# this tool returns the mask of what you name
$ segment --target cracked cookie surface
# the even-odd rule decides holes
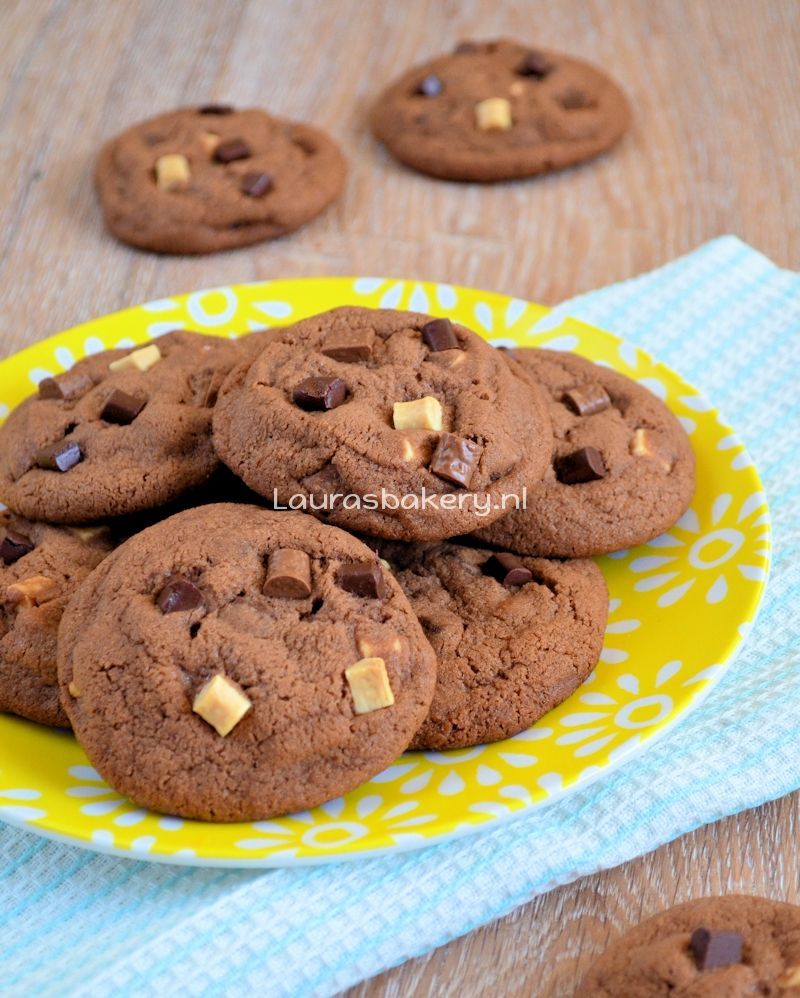
[[[439,660],[438,680],[430,712],[414,739],[412,747],[441,750],[467,747],[509,737],[525,729],[569,696],[596,666],[602,645],[608,605],[607,587],[599,568],[590,559],[561,562],[532,558],[519,559],[518,567],[530,581],[505,586],[491,571],[492,552],[448,542],[424,545],[381,544],[380,552],[389,562]]]
[[[116,790],[143,806],[188,817],[220,821],[254,820],[312,807],[352,789],[382,770],[405,750],[431,704],[436,672],[435,658],[400,587],[389,572],[381,571],[375,596],[357,594],[343,582],[343,567],[357,563],[378,566],[373,552],[355,538],[303,514],[277,513],[247,505],[219,504],[181,513],[133,537],[110,556],[73,599],[62,624],[59,672],[63,700],[77,736],[93,764]],[[347,671],[359,661],[381,658],[394,703],[360,713]],[[216,704],[245,703],[245,712],[225,736],[196,711],[198,696],[216,676],[228,698]],[[276,590],[273,556],[278,551],[292,551],[291,563],[308,563],[308,580],[289,597],[285,577]]]

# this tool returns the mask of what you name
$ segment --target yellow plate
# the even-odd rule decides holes
[[[769,517],[759,478],[741,443],[701,395],[670,370],[616,336],[568,318],[553,329],[543,306],[478,290],[431,283],[364,278],[329,278],[277,281],[212,289],[144,304],[65,331],[0,363],[0,419],[45,376],[65,369],[88,352],[145,341],[175,327],[232,335],[269,325],[284,324],[341,304],[407,308],[452,317],[498,345],[523,344],[574,351],[609,365],[650,388],[670,405],[690,435],[698,459],[697,492],[690,510],[670,532],[637,549],[599,559],[611,593],[609,623],[600,665],[587,683],[530,729],[504,742],[453,753],[410,753],[358,790],[314,810],[264,822],[230,825],[196,823],[146,812],[120,797],[99,778],[72,737],[8,716],[0,717],[0,814],[6,822],[91,849],[144,859],[204,866],[278,866],[343,859],[434,844],[521,813],[582,788],[629,757],[694,707],[721,676],[754,618],[766,582],[769,560]]]

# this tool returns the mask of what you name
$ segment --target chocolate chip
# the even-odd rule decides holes
[[[186,577],[177,574],[170,577],[156,597],[156,603],[163,614],[193,610],[204,605],[204,599],[201,591]]]
[[[587,108],[595,106],[595,102],[588,97],[584,92],[574,88],[568,90],[559,97],[559,102],[565,110],[574,110]]]
[[[320,377],[310,377],[295,388],[292,393],[292,401],[301,408],[308,411],[321,411],[334,409],[339,406],[345,401],[347,390],[345,383],[340,378]]]
[[[198,113],[206,115],[227,115],[232,113],[234,109],[231,105],[221,104],[207,104],[199,107],[198,109]]]
[[[77,442],[63,440],[42,448],[38,451],[35,457],[35,462],[38,467],[47,470],[66,472],[82,461],[84,456],[81,447]]]
[[[278,549],[269,556],[268,573],[263,589],[265,595],[283,598],[300,599],[308,597],[311,593],[311,564],[309,556],[303,551],[295,549]]]
[[[381,567],[377,559],[369,561],[348,563],[341,565],[337,573],[337,581],[341,588],[348,592],[359,596],[383,599],[386,594],[386,588]]]
[[[449,433],[442,433],[429,466],[431,471],[438,476],[459,485],[466,487],[470,481],[480,458],[481,449],[476,443]]]
[[[320,507],[325,503],[329,503],[331,510],[340,507],[343,501],[344,484],[334,465],[330,464],[303,480],[303,484],[314,502]],[[335,499],[328,499],[333,496],[339,496]]]
[[[530,49],[525,55],[517,67],[515,71],[518,75],[542,79],[548,75],[554,67],[552,65],[542,53]]]
[[[699,971],[707,971],[741,962],[743,938],[738,932],[719,932],[703,928],[698,928],[691,934],[690,947]]]
[[[454,54],[473,54],[479,52],[482,46],[478,43],[470,41],[464,41],[459,43],[458,43],[454,50]]]
[[[105,421],[121,425],[127,425],[133,422],[145,406],[148,400],[133,396],[117,388],[108,398],[100,414],[100,418]]]
[[[604,478],[607,473],[601,453],[593,447],[585,447],[560,459],[556,467],[556,474],[559,481],[568,485],[584,483]]]
[[[268,174],[259,172],[249,172],[242,177],[240,188],[241,192],[249,197],[259,198],[265,195],[273,186],[272,179]]]
[[[375,338],[375,331],[369,327],[364,329],[346,329],[339,331],[335,331],[328,335],[321,349],[322,353],[330,358],[344,362],[354,362],[367,361],[372,355]]]
[[[611,400],[605,389],[599,385],[586,385],[573,388],[565,392],[560,400],[580,416],[588,416],[604,410],[611,406]]]
[[[445,318],[439,318],[426,323],[422,328],[422,339],[432,352],[438,352],[451,349],[458,349],[460,345],[450,320]]]
[[[46,378],[39,382],[38,389],[39,399],[45,399],[71,401],[79,399],[94,387],[94,382],[87,374],[68,372],[56,378]]]
[[[435,97],[441,95],[444,89],[444,84],[440,77],[433,74],[428,74],[420,81],[416,88],[415,93],[422,96],[429,97]]]
[[[507,587],[523,585],[532,580],[533,574],[522,562],[518,557],[510,553],[495,553],[482,566],[482,572],[496,579]]]
[[[249,158],[252,154],[250,146],[244,141],[240,139],[234,139],[218,144],[214,152],[214,158],[218,163],[226,164],[237,160]]]
[[[15,563],[35,549],[35,544],[26,536],[15,531],[8,530],[0,546],[0,558],[7,566]]]

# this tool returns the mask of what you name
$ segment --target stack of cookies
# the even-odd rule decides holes
[[[0,536],[0,708],[41,723],[72,728],[94,766],[113,787],[142,806],[187,817],[218,821],[255,820],[315,806],[365,783],[408,748],[446,750],[511,737],[568,697],[594,668],[601,650],[609,596],[592,556],[644,542],[670,526],[687,508],[694,486],[693,452],[679,423],[656,397],[621,375],[572,355],[533,350],[497,351],[469,330],[441,317],[344,307],[283,328],[229,340],[176,331],[138,348],[96,354],[41,384],[0,429],[0,498],[8,506]]]

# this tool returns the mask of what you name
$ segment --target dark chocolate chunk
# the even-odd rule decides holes
[[[739,932],[720,932],[703,928],[698,928],[691,934],[690,947],[699,971],[707,971],[736,964],[741,962],[743,938]]]
[[[223,104],[208,104],[198,107],[198,113],[206,115],[227,115],[232,113],[234,109],[231,105]]]
[[[334,409],[339,406],[345,401],[347,390],[345,383],[340,378],[320,377],[310,377],[295,388],[292,393],[292,401],[301,408],[308,411],[321,411]]]
[[[386,594],[386,587],[380,562],[376,559],[370,561],[349,563],[341,565],[337,573],[337,581],[341,588],[348,592],[359,596],[383,599]]]
[[[605,389],[599,385],[585,385],[570,389],[563,394],[561,401],[580,416],[588,416],[604,410],[611,406],[611,400]]]
[[[430,470],[438,476],[461,486],[468,486],[480,458],[481,450],[478,444],[464,438],[446,432],[441,434],[430,464]]]
[[[7,566],[15,563],[35,549],[35,545],[29,537],[12,530],[8,530],[0,546],[0,558]]]
[[[177,574],[170,577],[156,597],[156,603],[163,614],[192,610],[205,605],[202,593],[190,580],[183,576]]]
[[[73,401],[80,398],[93,388],[94,383],[88,374],[68,372],[56,378],[45,378],[39,383],[38,390],[39,398],[56,400]]]
[[[428,74],[420,81],[416,88],[415,92],[419,95],[427,97],[435,97],[441,95],[444,89],[444,84],[440,77],[434,74]]]
[[[82,461],[84,456],[80,445],[74,441],[63,440],[42,448],[38,451],[35,457],[35,462],[38,467],[47,470],[66,472]]]
[[[146,405],[147,400],[133,396],[117,388],[108,398],[101,412],[100,417],[103,421],[124,425],[132,423]]]
[[[238,160],[248,158],[252,155],[252,151],[250,147],[244,140],[238,139],[234,139],[220,143],[216,148],[214,152],[214,157],[217,162],[225,164]]]
[[[585,447],[560,459],[556,466],[556,475],[559,481],[568,485],[584,483],[604,478],[607,473],[601,453],[593,447]]]
[[[532,580],[533,574],[522,562],[518,557],[510,553],[495,553],[482,565],[482,572],[496,579],[507,587],[523,585]]]
[[[299,549],[280,549],[273,552],[269,557],[267,577],[262,590],[265,595],[284,598],[299,599],[308,597],[311,593],[311,565],[309,555]]]
[[[353,362],[366,361],[371,357],[374,345],[375,333],[370,327],[362,329],[344,329],[340,331],[333,331],[327,338],[321,349],[322,353],[330,358],[345,362]]]
[[[303,484],[307,490],[312,500],[312,507],[324,512],[339,508],[343,501],[345,486],[337,470],[333,465],[329,464],[310,476],[303,480]],[[339,498],[332,499],[333,495]]]
[[[431,320],[422,327],[422,339],[432,352],[438,352],[451,349],[458,349],[460,345],[453,329],[451,321],[445,318]]]
[[[527,52],[518,66],[515,71],[519,75],[538,79],[542,79],[548,75],[554,67],[548,61],[544,54],[533,50]]]
[[[240,188],[242,193],[251,197],[259,198],[265,195],[273,186],[271,177],[268,174],[260,172],[249,172],[242,177]]]

